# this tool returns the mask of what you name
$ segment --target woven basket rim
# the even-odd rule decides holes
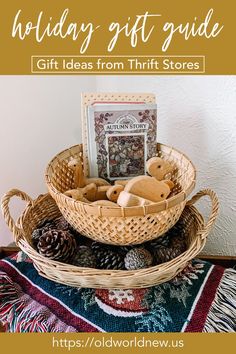
[[[179,256],[168,262],[138,270],[101,270],[94,268],[89,268],[79,267],[51,260],[39,254],[31,245],[31,237],[32,227],[38,226],[37,224],[28,229],[29,222],[29,218],[32,218],[32,213],[41,213],[40,210],[43,204],[43,209],[46,213],[50,213],[54,218],[60,216],[60,211],[55,201],[49,194],[44,194],[33,200],[25,193],[17,189],[12,189],[3,196],[1,206],[4,218],[11,231],[13,232],[15,242],[33,261],[35,267],[40,275],[54,281],[71,286],[79,287],[116,289],[141,288],[148,287],[162,283],[171,279],[179,273],[188,263],[192,259],[200,252],[206,243],[206,239],[216,219],[218,213],[219,203],[216,193],[209,189],[199,191],[187,204],[182,214],[184,218],[188,217],[188,213],[192,214],[194,224],[194,228],[187,237],[190,237],[187,250]],[[9,208],[9,203],[11,198],[16,196],[27,202],[26,208],[16,222],[12,217]],[[211,212],[208,220],[204,220],[202,214],[193,206],[197,201],[206,196],[211,200]],[[53,214],[51,214],[51,209],[45,208],[47,202],[49,207],[52,202],[56,209],[52,208]]]
[[[55,266],[59,271],[67,272],[69,267],[73,272],[86,272],[86,276],[105,275],[116,274],[116,276],[130,276],[140,274],[147,274],[147,272],[157,271],[161,271],[162,268],[171,267],[176,264],[177,261],[185,258],[188,253],[191,252],[191,248],[186,249],[183,253],[172,260],[161,264],[142,269],[134,270],[108,270],[93,268],[79,267],[74,265],[61,262],[45,258],[45,257],[37,252],[31,245],[25,236],[22,229],[22,231],[18,237],[17,243],[21,250],[27,254],[28,256],[36,262],[41,262],[45,265],[47,263],[46,267]],[[23,225],[30,209],[41,203],[51,195],[47,193],[48,194],[41,195],[36,199],[28,204],[22,214],[20,218],[20,224]],[[197,224],[199,229],[203,228],[204,224],[204,220],[203,217],[196,207],[192,206],[186,206],[183,213],[190,213],[194,216],[194,220]],[[192,244],[192,249],[199,241],[196,237]],[[200,238],[200,243],[203,244],[204,238]]]
[[[81,209],[86,212],[93,215],[103,216],[107,216],[124,217],[146,215],[162,211],[167,210],[185,201],[190,194],[194,190],[196,183],[196,169],[194,165],[190,159],[183,153],[179,150],[171,146],[157,142],[157,152],[162,147],[170,152],[174,151],[178,153],[182,158],[186,159],[191,167],[193,172],[193,176],[189,184],[188,188],[165,200],[157,203],[153,203],[149,205],[132,207],[122,207],[100,206],[89,204],[79,201],[74,200],[64,194],[56,189],[53,184],[51,177],[51,173],[54,162],[60,160],[60,157],[66,153],[71,151],[71,156],[73,156],[73,150],[78,149],[82,149],[82,144],[78,144],[65,149],[53,157],[48,164],[45,171],[45,179],[49,192],[56,201],[60,204],[65,204],[69,207],[75,210],[80,211]]]

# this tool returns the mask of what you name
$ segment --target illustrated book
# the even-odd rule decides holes
[[[145,161],[155,155],[156,151],[157,119],[157,109],[156,104],[134,103],[97,103],[87,106],[86,114],[87,120],[87,132],[88,160],[90,176],[97,177],[101,177],[110,180],[131,178],[146,173]]]

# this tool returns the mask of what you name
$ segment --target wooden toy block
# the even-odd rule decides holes
[[[125,191],[122,191],[119,196],[117,202],[118,205],[122,207],[127,207],[142,206],[147,205],[153,203],[152,201],[142,198],[138,196]]]
[[[147,161],[146,164],[146,168],[148,173],[153,177],[160,181],[164,179],[164,178],[167,174],[172,172],[174,168],[169,162],[159,157],[153,157]]]
[[[131,179],[126,185],[124,190],[135,195],[153,202],[158,202],[166,199],[170,193],[171,189],[166,181],[157,181],[154,177],[146,176],[139,176]]]

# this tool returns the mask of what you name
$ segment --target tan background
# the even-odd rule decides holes
[[[23,18],[27,21],[31,20],[35,22],[40,11],[43,10],[46,16],[59,20],[64,8],[70,8],[69,21],[84,22],[90,21],[101,25],[103,29],[99,29],[91,43],[86,55],[107,55],[107,45],[112,36],[107,29],[109,24],[113,21],[126,22],[128,15],[132,18],[138,14],[143,14],[147,11],[151,13],[159,13],[163,15],[155,20],[156,27],[148,42],[139,44],[136,48],[132,48],[127,38],[121,36],[112,55],[187,55],[206,55],[206,74],[235,74],[235,53],[234,49],[235,21],[235,0],[216,1],[208,0],[201,1],[197,0],[188,0],[168,1],[164,0],[156,1],[147,0],[143,1],[126,0],[112,1],[107,0],[93,1],[70,1],[62,0],[57,2],[45,0],[38,1],[24,0],[16,0],[5,2],[0,14],[1,53],[0,62],[0,74],[30,74],[30,61],[32,55],[79,55],[79,41],[74,42],[68,38],[64,40],[57,38],[45,38],[43,43],[38,44],[32,36],[22,41],[11,38],[11,31],[14,17],[18,10],[22,9]],[[210,24],[217,22],[224,24],[224,28],[218,37],[213,39],[195,38],[185,41],[180,35],[176,36],[166,53],[161,53],[161,46],[166,35],[162,30],[163,24],[167,21],[171,21],[177,24],[193,20],[196,15],[200,21],[204,19],[210,8],[215,10]]]
[[[12,353],[16,352],[21,354],[42,353],[82,353],[105,353],[110,354],[111,352],[115,354],[125,353],[129,354],[144,353],[150,354],[155,353],[174,354],[197,354],[201,353],[203,354],[210,353],[221,354],[222,352],[231,351],[235,343],[235,334],[231,333],[40,333],[29,333],[31,334],[19,333],[12,334],[6,333],[0,334],[1,348],[7,352]],[[108,341],[112,338],[115,342],[117,340],[132,341],[136,336],[136,340],[157,341],[167,340],[172,344],[173,342],[173,347],[150,347],[149,341],[146,347],[129,347],[125,341],[126,347],[107,347],[87,348],[75,347],[68,350],[68,341],[86,341],[88,337],[94,337],[94,342],[99,341]],[[67,347],[60,347],[52,346],[53,341],[62,341],[62,345],[67,345]],[[184,347],[177,347],[175,343],[179,341],[184,341]]]

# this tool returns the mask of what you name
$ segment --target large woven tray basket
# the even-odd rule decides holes
[[[161,144],[157,144],[157,155],[170,162],[174,169],[171,178],[175,186],[170,196],[167,200],[149,205],[140,207],[129,207],[125,208],[117,207],[97,206],[73,200],[62,193],[67,190],[75,188],[73,171],[68,168],[68,163],[71,158],[78,158],[83,154],[83,149],[82,145],[77,145],[63,151],[53,158],[46,169],[46,182],[49,192],[56,202],[62,214],[69,223],[80,233],[100,242],[119,245],[138,244],[155,238],[161,235],[170,229],[178,220],[185,206],[187,197],[191,193],[195,186],[196,174],[195,169],[191,161],[182,153],[172,147]]]
[[[48,194],[40,196],[34,201],[25,193],[15,189],[5,194],[2,200],[2,211],[7,224],[13,233],[15,242],[33,261],[35,267],[42,276],[56,282],[76,287],[108,288],[112,289],[121,288],[137,288],[148,287],[168,281],[174,277],[185,268],[189,261],[192,259],[201,251],[205,244],[207,236],[216,218],[218,209],[218,200],[216,194],[210,190],[204,190],[196,194],[187,204],[181,216],[183,220],[187,243],[187,250],[182,254],[171,261],[159,265],[144,269],[132,271],[118,270],[103,270],[79,267],[50,260],[41,255],[32,247],[31,240],[32,231],[45,219],[53,219],[61,215],[60,211],[52,197]],[[29,203],[16,224],[10,214],[9,207],[9,201],[13,196],[17,196]],[[211,212],[208,220],[206,223],[198,210],[192,205],[203,196],[209,196],[211,201]]]

